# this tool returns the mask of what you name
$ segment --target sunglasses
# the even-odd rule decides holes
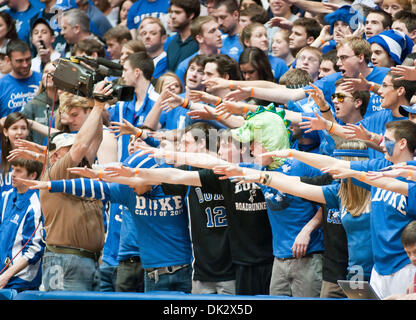
[[[353,96],[342,94],[344,93],[335,93],[331,95],[332,100],[335,100],[336,97],[339,102],[343,102],[346,97],[350,97],[353,98]]]

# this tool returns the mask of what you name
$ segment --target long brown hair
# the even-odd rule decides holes
[[[10,164],[8,160],[7,161],[7,157],[12,149],[13,149],[9,139],[5,136],[3,130],[1,132],[1,166],[0,164],[1,169],[4,174],[8,172],[10,168]],[[29,131],[29,129],[30,129],[28,120],[27,119],[25,115],[19,112],[13,112],[7,116],[4,122],[4,124],[3,129],[7,130],[15,123],[23,119],[26,123]]]

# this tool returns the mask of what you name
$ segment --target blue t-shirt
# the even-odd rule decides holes
[[[105,15],[90,1],[86,12],[88,16],[90,19],[90,31],[97,36],[102,39],[104,35],[108,30],[112,28],[111,24]]]
[[[371,199],[371,211],[370,218],[372,243],[374,258],[374,267],[378,274],[383,275],[391,275],[410,263],[410,261],[401,243],[401,234],[406,225],[411,221],[416,219],[416,208],[413,203],[415,195],[415,188],[416,184],[409,184],[409,193],[408,197],[400,194],[376,187],[371,187],[372,198]],[[366,161],[351,161],[350,168],[359,171],[377,171],[392,164],[385,159],[374,159]],[[410,161],[406,164],[415,165],[416,161]],[[409,198],[412,205],[409,207]]]
[[[385,127],[386,123],[393,121],[404,120],[409,118],[405,117],[394,117],[392,111],[388,109],[382,110],[377,112],[377,113],[365,118],[360,123],[369,131],[380,135],[384,135],[386,129]],[[371,148],[369,150],[369,159],[380,158],[384,158],[384,154]]]
[[[167,62],[167,55],[165,51],[163,53],[157,57],[153,58],[154,66],[153,78],[157,79],[161,76],[168,71]]]
[[[120,231],[122,222],[123,214],[123,206],[116,204],[110,203],[108,202],[104,208],[106,229],[106,236],[104,245],[103,249],[102,260],[112,266],[117,266],[118,264],[117,258],[118,256],[120,240]]]
[[[161,116],[160,117],[159,122],[161,125],[161,129],[173,130],[176,129],[183,129],[187,126],[192,123],[192,119],[186,114],[190,111],[187,109],[183,108],[179,106],[168,112],[164,111],[161,112]],[[185,93],[182,93],[178,95],[181,97],[185,97]]]
[[[221,54],[225,54],[229,56],[235,60],[237,63],[239,60],[239,58],[241,54],[244,49],[239,39],[239,36],[237,32],[235,35],[231,36],[227,34],[223,35],[222,38],[223,45],[220,51]]]
[[[137,29],[140,24],[142,19],[146,17],[151,16],[157,18],[159,18],[164,25],[167,26],[168,12],[170,5],[170,0],[156,0],[154,1],[142,0],[140,1],[136,1],[130,8],[128,12],[127,19],[127,25],[128,29]]]
[[[367,282],[370,277],[373,266],[373,256],[371,239],[370,220],[370,214],[369,209],[361,213],[361,216],[354,217],[346,210],[345,206],[341,206],[341,201],[338,194],[341,184],[337,183],[326,186],[322,186],[322,190],[325,198],[327,208],[340,210],[341,222],[346,232],[348,247],[348,254],[349,258],[348,264],[349,278],[361,271],[364,272],[364,278]]]
[[[21,111],[24,105],[31,101],[36,94],[38,90],[42,77],[41,73],[36,72],[32,72],[32,74],[30,77],[23,79],[17,79],[13,77],[9,74],[0,79],[0,118],[4,117],[11,113]]]
[[[196,52],[182,61],[177,67],[175,71],[176,75],[178,76],[182,83],[182,85],[185,89],[185,74],[187,70],[189,65],[189,61],[194,57],[199,54],[199,51]]]
[[[177,35],[173,36],[166,50],[167,58],[168,70],[174,72],[179,64],[184,60],[199,50],[199,46],[196,42],[191,35],[183,41],[182,40],[179,34],[175,34]]]
[[[286,62],[282,59],[278,57],[275,57],[271,55],[268,55],[269,61],[271,66],[272,72],[274,76],[276,83],[278,83],[281,76],[287,72],[288,70],[288,68]]]
[[[28,44],[30,44],[30,39],[31,27],[30,22],[32,18],[44,9],[44,4],[37,1],[30,1],[30,5],[28,9],[24,11],[19,12],[15,10],[10,8],[5,10],[5,12],[9,13],[11,17],[15,20],[17,35],[18,33],[18,38],[24,41]]]
[[[106,184],[96,180],[92,181],[95,197],[102,197],[114,203],[118,202],[129,208],[129,213],[132,217],[132,227],[137,234],[140,250],[140,256],[143,268],[152,268],[176,265],[187,264],[191,263],[191,245],[188,227],[188,219],[181,196],[168,196],[163,193],[161,186],[153,186],[151,191],[139,196],[129,186],[112,183]],[[56,192],[61,192],[64,190],[62,184],[74,184],[74,188],[80,192],[84,189],[87,196],[92,194],[91,182],[86,179],[76,179],[65,181],[52,181],[52,189]]]
[[[292,247],[297,236],[301,230],[315,215],[319,207],[308,200],[288,194],[283,193],[273,188],[264,185],[260,185],[267,205],[267,209],[273,235],[273,252],[275,257],[280,258],[284,258],[293,257]],[[295,159],[288,158],[282,166],[274,171],[285,173],[290,176],[314,176],[321,175],[320,171],[305,164]],[[319,228],[311,233],[310,240],[306,253],[320,252],[324,251],[322,230]]]

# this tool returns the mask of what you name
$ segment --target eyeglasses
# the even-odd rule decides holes
[[[349,58],[356,56],[354,55],[349,56],[343,55],[337,57],[339,61],[340,59],[342,62],[348,59]]]
[[[353,96],[342,94],[344,93],[335,93],[331,95],[331,99],[334,100],[335,100],[335,97],[338,101],[339,102],[343,102],[346,97],[350,97],[353,98]]]

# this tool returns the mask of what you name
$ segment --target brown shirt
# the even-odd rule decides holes
[[[94,252],[100,252],[103,248],[105,236],[102,209],[102,202],[98,200],[87,199],[61,193],[51,193],[47,190],[40,190],[40,200],[45,220],[44,223],[46,234],[46,244],[52,245],[81,248]],[[69,152],[65,156],[56,162],[50,169],[50,180],[72,179],[80,177],[68,173],[66,169],[78,165],[78,163],[74,163]],[[41,178],[42,181],[48,181],[49,177],[48,170],[45,170],[44,174]]]

